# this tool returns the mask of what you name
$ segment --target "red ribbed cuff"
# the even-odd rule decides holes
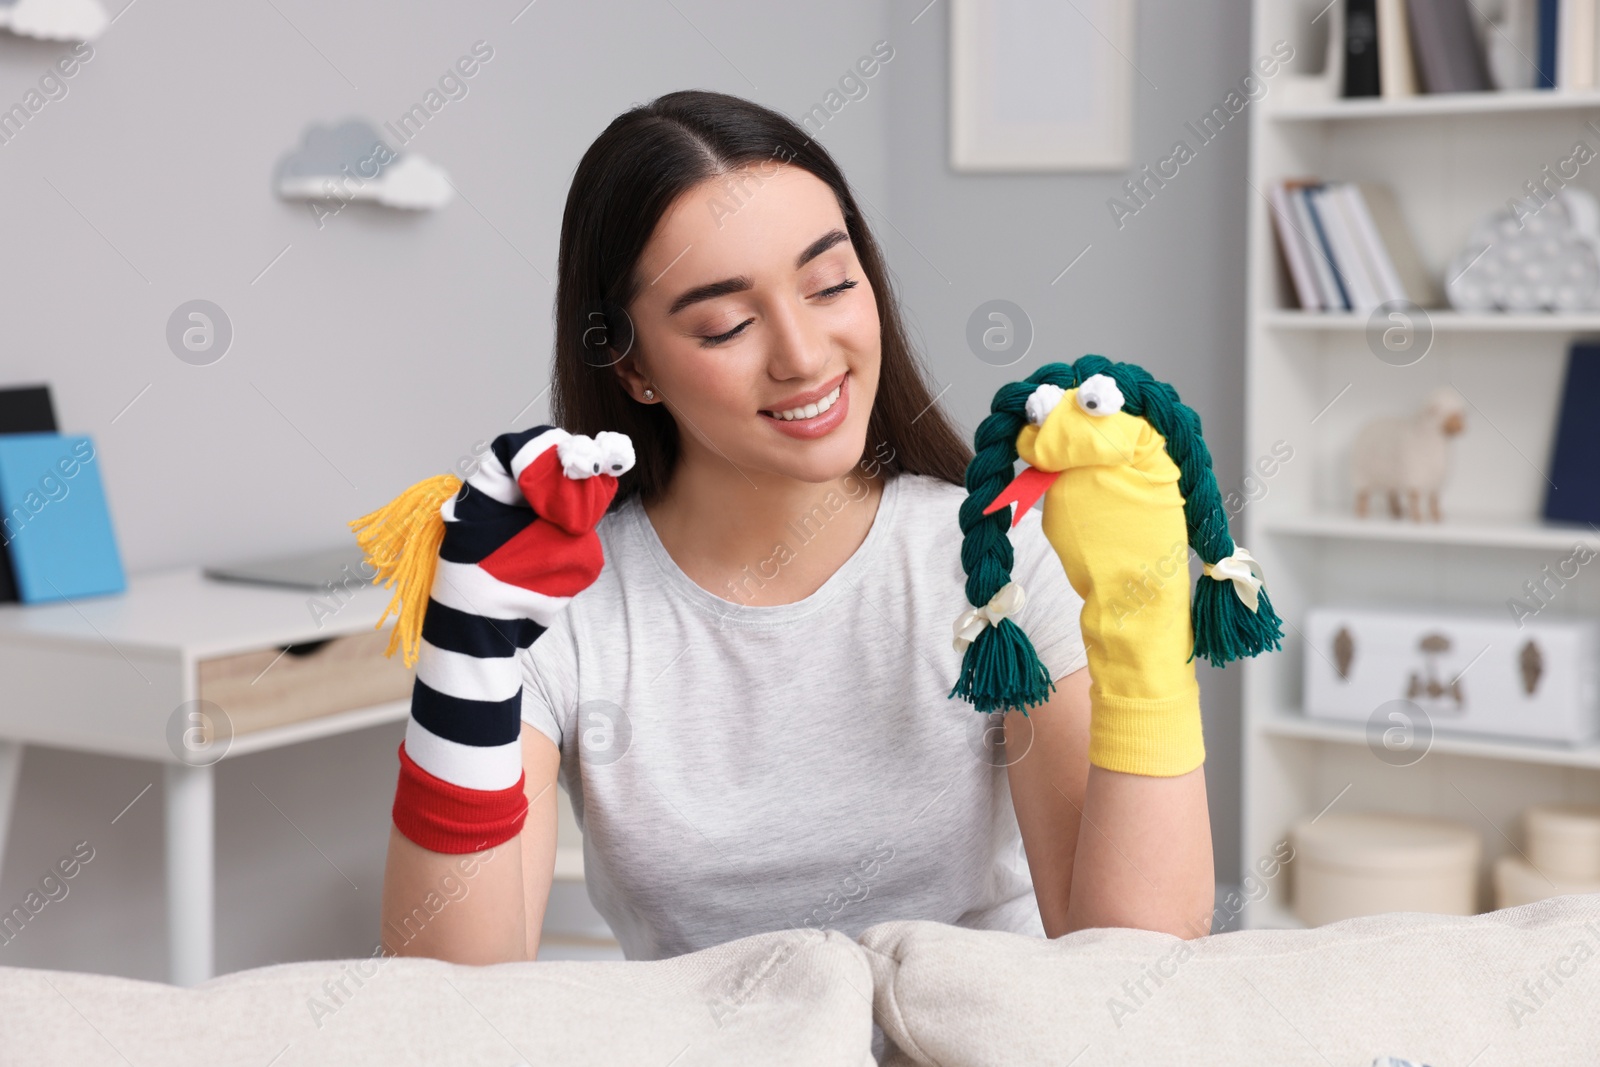
[[[419,766],[407,755],[403,739],[399,747],[400,771],[392,813],[394,824],[406,837],[423,848],[440,853],[457,854],[481,851],[500,844],[519,833],[525,821],[528,805],[524,790],[525,771],[514,785],[502,790],[473,790],[442,780]]]

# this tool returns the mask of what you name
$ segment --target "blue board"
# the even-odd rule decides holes
[[[87,436],[46,433],[0,434],[0,540],[9,552],[22,602],[31,603],[120,592],[126,583],[103,488],[98,454]]]

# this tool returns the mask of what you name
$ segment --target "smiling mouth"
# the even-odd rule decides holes
[[[801,421],[818,416],[826,412],[840,399],[843,383],[843,379],[837,387],[818,401],[803,406],[780,411],[762,410],[760,414],[783,421]]]

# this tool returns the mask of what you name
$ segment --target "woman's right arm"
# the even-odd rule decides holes
[[[524,724],[521,734],[528,812],[521,833],[496,846],[476,853],[450,854],[431,851],[414,843],[391,824],[381,910],[384,953],[388,955],[426,956],[464,964],[482,964],[535,959],[553,875],[557,828],[557,777],[560,750],[543,733]]]

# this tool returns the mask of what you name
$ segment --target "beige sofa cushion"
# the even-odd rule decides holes
[[[117,1065],[299,1067],[309,1064],[374,1065],[654,1064],[660,1067],[717,1064],[871,1065],[871,977],[865,952],[843,934],[776,930],[659,962],[555,961],[472,967],[413,957],[281,964],[238,972],[186,990],[159,983],[67,972],[0,967],[0,1062]],[[345,992],[324,984],[344,978]]]
[[[1049,941],[1003,932],[977,931],[923,921],[890,922],[869,927],[858,938],[873,956],[878,1021],[898,1049],[890,1064],[982,1065],[1225,1064],[1257,1063],[1366,1067],[1379,1055],[1393,1055],[1437,1066],[1594,1063],[1600,1051],[1600,895],[1564,897],[1467,918],[1400,913],[1344,921],[1309,930],[1233,932],[1189,942],[1149,931],[1086,929]]]

